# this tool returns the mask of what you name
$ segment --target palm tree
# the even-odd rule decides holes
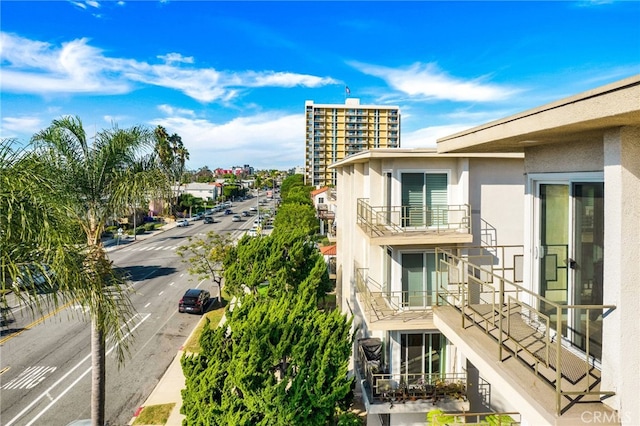
[[[178,208],[178,197],[182,183],[182,179],[185,169],[185,164],[189,157],[189,152],[183,144],[180,136],[176,134],[169,136],[166,130],[163,126],[158,125],[153,131],[153,135],[155,139],[155,151],[162,170],[165,174],[171,185],[177,185],[176,191],[171,200],[169,213],[174,214],[174,208]]]
[[[168,191],[169,184],[158,172],[155,161],[146,155],[153,147],[152,132],[140,127],[134,127],[124,130],[120,129],[114,124],[112,129],[102,130],[89,142],[80,118],[68,116],[54,121],[50,126],[34,135],[32,139],[38,153],[49,165],[56,180],[55,184],[64,195],[67,213],[82,231],[86,241],[84,264],[90,273],[86,274],[84,283],[89,291],[83,292],[79,302],[88,308],[91,319],[92,381],[91,412],[93,426],[103,425],[105,421],[105,355],[106,337],[112,337],[118,340],[119,361],[123,362],[128,346],[122,341],[128,330],[122,326],[132,311],[128,297],[119,285],[114,285],[114,274],[100,238],[108,220],[125,212],[133,204],[158,191]]]
[[[69,218],[64,207],[65,203],[49,173],[49,166],[38,158],[29,147],[21,147],[17,140],[3,139],[0,143],[0,233],[0,280],[2,287],[0,294],[0,307],[4,313],[8,308],[6,294],[12,291],[19,301],[34,312],[43,313],[44,308],[50,306],[57,307],[67,300],[67,295],[75,292],[83,269],[81,260],[83,255],[83,245],[78,243],[78,228]],[[43,294],[35,298],[35,288],[17,286],[18,281],[29,282],[30,274],[42,274],[51,286],[52,277],[56,277],[56,284],[60,286],[60,291],[46,293],[42,304]]]

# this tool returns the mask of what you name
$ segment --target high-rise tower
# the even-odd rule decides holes
[[[373,148],[400,148],[400,111],[398,106],[368,105],[360,105],[360,100],[355,98],[347,98],[344,104],[316,104],[312,101],[305,101],[306,133],[305,170],[305,183],[315,187],[336,186],[336,172],[328,169],[329,165],[352,154]]]

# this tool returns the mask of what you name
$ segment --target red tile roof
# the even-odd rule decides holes
[[[337,253],[337,245],[333,244],[335,245],[328,246],[324,246],[320,247],[320,252],[321,250],[322,255],[327,256],[335,256]]]

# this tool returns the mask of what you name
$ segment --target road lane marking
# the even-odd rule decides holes
[[[164,292],[165,291],[161,291],[158,295],[159,296],[161,296]]]
[[[49,393],[84,363],[91,358],[92,354],[90,353],[73,367],[39,396],[37,397],[19,413],[7,423],[3,426],[10,426],[20,419],[27,412],[39,401],[47,396],[51,397]],[[68,387],[57,397],[50,402],[27,426],[31,425],[47,411],[65,394],[91,371],[92,367],[89,367],[85,372]],[[137,325],[122,337],[127,338],[139,326],[152,314],[146,314],[144,317]],[[105,356],[110,354],[118,345],[120,343],[115,343],[105,354]]]
[[[49,318],[55,315],[73,304],[76,301],[71,301],[60,307],[54,311],[38,319],[27,325],[19,331],[11,334],[1,339],[0,340],[0,345],[13,338],[34,327]]]
[[[143,307],[146,308],[152,303],[149,303],[151,302],[148,303]]]
[[[9,370],[11,367],[8,366],[6,367],[1,370],[0,371],[0,375],[1,375]]]
[[[33,366],[26,369],[15,378],[8,382],[2,385],[1,389],[5,390],[14,389],[31,389],[43,381],[46,377],[45,375],[49,373],[53,373],[58,367],[37,366]]]
[[[169,285],[169,286],[173,286],[175,282],[172,281]]]

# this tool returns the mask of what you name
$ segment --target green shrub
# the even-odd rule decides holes
[[[156,227],[154,223],[145,223],[143,226],[143,228],[147,231],[153,231]]]
[[[509,426],[515,423],[516,423],[514,419],[507,415],[492,415],[485,416],[485,420],[489,426]]]

